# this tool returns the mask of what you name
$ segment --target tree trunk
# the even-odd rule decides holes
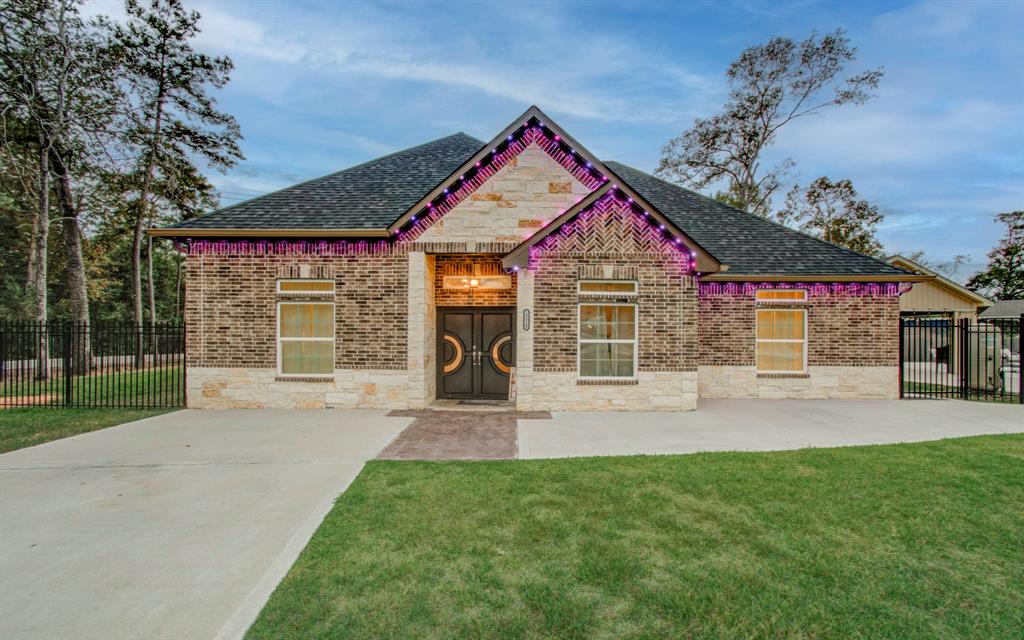
[[[132,266],[133,292],[133,312],[136,329],[135,368],[143,367],[142,341],[143,319],[143,307],[141,265],[141,251],[143,235],[143,222],[145,218],[140,213],[136,218],[134,228],[132,246]],[[141,209],[145,205],[140,205]]]
[[[66,165],[58,155],[54,153],[53,164],[57,179],[57,192],[61,206],[63,237],[66,256],[66,287],[72,321],[82,326],[81,333],[75,332],[80,342],[72,346],[74,372],[79,375],[91,369],[91,349],[88,325],[89,321],[89,307],[86,275],[82,247],[82,234],[78,209],[74,202],[70,176]]]
[[[31,276],[30,290],[33,296],[33,304],[34,320],[39,323],[45,323],[47,319],[48,238],[49,224],[50,170],[48,149],[44,136],[40,135],[38,164],[39,172],[39,183],[38,206],[33,227],[33,258],[34,266]],[[49,340],[45,331],[39,331],[40,339],[36,351],[35,376],[40,379],[49,379]]]
[[[147,236],[147,293],[151,327],[155,325],[157,318],[155,299],[155,292],[153,266],[153,255],[154,245],[152,236]]]
[[[175,295],[175,318],[180,319],[183,315],[183,311],[181,307],[182,279],[182,266],[183,260],[180,252],[176,252],[176,272]]]
[[[144,221],[153,218],[151,214],[147,215],[149,208],[149,199],[156,170],[157,156],[160,145],[164,105],[166,98],[166,90],[162,80],[155,96],[154,124],[138,205],[135,221],[133,241],[132,267],[135,321],[138,333],[136,359],[136,367],[142,366],[142,340],[143,318],[141,272],[141,250]],[[162,67],[165,61],[162,55],[159,62]]]
[[[153,264],[153,253],[154,245],[152,236],[147,236],[147,289],[149,309],[149,316],[151,332],[151,353],[156,355],[158,344],[156,330],[157,316],[156,312],[155,295]],[[152,219],[150,219],[150,225],[152,225]]]

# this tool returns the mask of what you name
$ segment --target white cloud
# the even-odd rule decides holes
[[[694,115],[692,105],[718,89],[721,80],[696,74],[675,63],[651,55],[635,44],[609,34],[591,33],[586,50],[569,46],[557,16],[531,22],[530,38],[513,39],[499,47],[481,39],[440,37],[424,42],[421,24],[404,24],[401,15],[389,14],[388,19],[354,10],[332,15],[330,25],[317,23],[315,15],[299,13],[281,17],[271,13],[236,15],[230,11],[237,5],[197,5],[203,16],[199,44],[209,50],[291,65],[299,72],[339,78],[368,78],[448,86],[479,92],[519,103],[544,105],[554,112],[600,121],[669,122]],[[663,85],[659,92],[631,95],[629,84],[643,81],[651,77]]]

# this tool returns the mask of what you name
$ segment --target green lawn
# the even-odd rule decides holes
[[[38,408],[16,408],[0,410],[0,453],[35,445],[70,436],[88,432],[167,412],[169,409],[86,409]]]
[[[251,639],[387,638],[1020,638],[1024,623],[1024,436],[992,436],[918,444],[767,453],[463,463],[371,462],[335,506],[247,634]]]
[[[72,405],[103,405],[114,406],[126,404],[143,407],[170,407],[182,405],[184,398],[182,370],[179,365],[165,367],[133,369],[112,372],[96,371],[86,376],[72,377]],[[64,405],[65,401],[65,378],[59,372],[49,380],[39,381],[29,379],[21,380],[8,378],[0,382],[0,407],[6,398],[17,397],[45,398],[45,400],[35,400],[36,404]],[[25,399],[18,404],[26,404]]]

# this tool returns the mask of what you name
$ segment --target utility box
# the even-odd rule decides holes
[[[968,331],[966,338],[968,342],[967,357],[967,381],[969,389],[981,391],[1000,391],[1003,387],[1002,375],[1003,363],[1003,350],[1002,331],[997,327],[992,327],[984,332],[976,331]]]

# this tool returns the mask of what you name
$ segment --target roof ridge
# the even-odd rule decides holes
[[[610,160],[605,163],[615,164],[657,180],[669,186],[696,196],[720,206],[729,208],[736,212],[798,234],[835,249],[872,260],[882,265],[909,273],[912,272],[887,262],[880,258],[831,243],[808,233],[762,216],[754,214],[696,191],[692,190],[660,177],[643,171],[617,161]]]
[[[228,206],[219,208],[192,218],[175,223],[167,228],[175,228],[185,223],[191,223],[208,217],[217,214],[232,210],[243,205],[247,205],[281,193],[350,171],[383,160],[455,137],[462,136],[480,143],[481,147],[484,143],[462,131],[448,135],[410,147],[402,149],[326,174],[312,178],[244,200]]]

